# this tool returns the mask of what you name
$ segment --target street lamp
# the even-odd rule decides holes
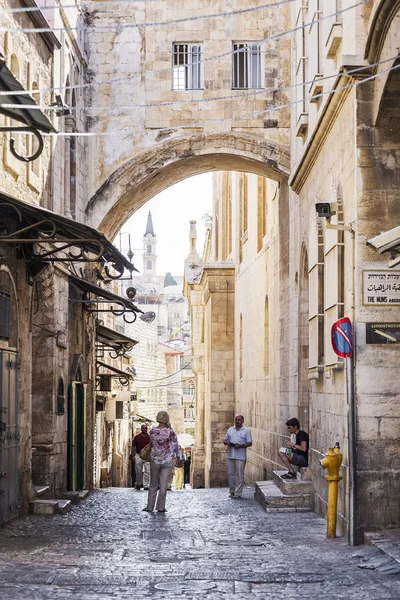
[[[147,323],[152,323],[154,320],[156,316],[157,315],[153,312],[152,311],[144,312],[139,309],[137,309],[137,312],[142,313],[139,318],[143,321]]]

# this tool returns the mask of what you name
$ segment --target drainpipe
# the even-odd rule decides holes
[[[355,348],[355,341],[353,338],[353,351],[351,356],[346,359],[346,375],[348,422],[348,448],[349,470],[349,532],[348,537],[349,545],[353,546],[356,545],[355,533],[356,529],[355,525],[356,511],[356,417],[355,394],[354,367],[355,368],[354,358]],[[351,232],[352,244],[352,303],[352,311],[353,337],[355,328],[355,233],[353,229]]]
[[[346,359],[346,377],[348,409],[348,445],[349,467],[349,545],[353,546],[356,545],[355,536],[356,491],[356,419],[354,385],[354,372],[353,355]]]

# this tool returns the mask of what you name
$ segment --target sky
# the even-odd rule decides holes
[[[124,225],[121,232],[122,249],[125,253],[127,246],[127,231],[131,235],[131,248],[134,254],[133,263],[142,272],[143,261],[142,257],[143,239],[147,223],[148,212],[151,210],[154,232],[157,236],[157,275],[164,275],[169,271],[173,275],[183,275],[183,261],[187,258],[190,248],[189,238],[190,220],[197,220],[197,250],[200,256],[202,255],[205,232],[205,224],[202,218],[206,212],[212,215],[212,173],[204,173],[184,180],[165,190],[150,200],[133,215]],[[119,247],[118,235],[114,243]]]

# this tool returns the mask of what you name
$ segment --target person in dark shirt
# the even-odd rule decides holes
[[[188,450],[186,454],[186,457],[184,461],[184,484],[190,484],[190,475],[191,457],[190,450]]]
[[[146,424],[142,424],[140,433],[134,437],[132,448],[132,456],[135,465],[136,485],[136,490],[140,490],[143,484],[143,486],[146,491],[149,487],[150,479],[150,463],[141,459],[139,455],[141,451],[146,445],[150,443],[150,438],[148,432],[148,428]]]
[[[289,433],[289,434],[294,437],[286,442],[286,448],[292,450],[291,454],[287,454],[282,451],[279,452],[279,457],[288,469],[288,473],[282,475],[282,478],[287,479],[296,479],[296,473],[293,466],[302,467],[308,467],[308,461],[309,437],[307,433],[299,428],[300,426],[299,422],[296,418],[292,418],[285,423]]]

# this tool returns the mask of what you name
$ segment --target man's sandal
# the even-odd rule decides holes
[[[282,475],[281,478],[284,479],[296,479],[297,477],[296,473],[293,473],[289,472],[287,473]]]

